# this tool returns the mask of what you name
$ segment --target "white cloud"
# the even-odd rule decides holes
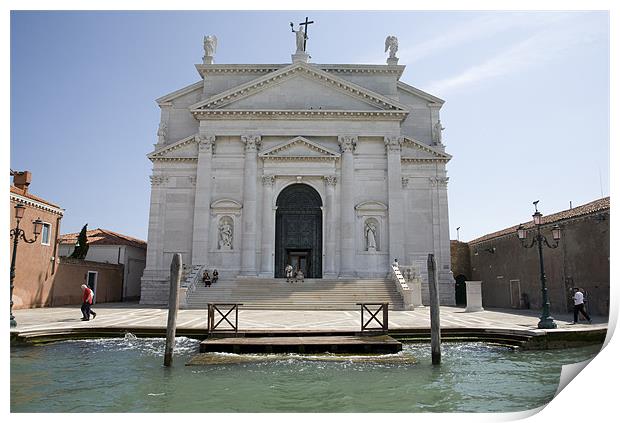
[[[568,50],[579,44],[591,42],[604,33],[600,25],[593,26],[591,22],[573,19],[558,21],[559,24],[537,32],[533,35],[504,49],[501,53],[479,64],[464,70],[454,76],[433,82],[426,87],[428,91],[444,95],[447,91],[506,75],[524,71],[534,67],[544,65],[554,60]]]

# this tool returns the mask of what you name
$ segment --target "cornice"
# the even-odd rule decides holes
[[[152,162],[153,161],[168,161],[187,162],[197,162],[199,158],[195,157],[153,157],[155,158],[150,158]]]
[[[61,216],[64,214],[64,210],[59,208],[54,207],[18,194],[10,193],[10,200],[35,208]]]
[[[170,105],[173,100],[186,94],[200,89],[201,90],[204,84],[202,80],[192,84],[175,91],[159,98],[155,100],[161,108],[163,106]]]
[[[401,157],[401,163],[415,163],[440,162],[445,163],[449,162],[450,158],[435,157],[427,158],[405,157]]]
[[[427,100],[432,103],[436,103],[438,107],[441,107],[446,101],[438,97],[432,95],[412,86],[398,80],[397,84],[397,88],[401,89],[409,93]]]
[[[194,134],[168,145],[166,145],[148,154],[147,157],[151,160],[157,159],[161,159],[163,155],[178,149],[188,144],[192,143],[196,143],[196,139],[198,136],[198,134]]]
[[[409,112],[397,110],[389,111],[376,110],[372,111],[356,110],[253,110],[225,109],[205,109],[191,111],[195,118],[199,120],[224,120],[231,119],[236,120],[259,119],[288,119],[293,118],[303,120],[321,119],[340,120],[344,119],[351,120],[380,120],[401,121],[405,119]]]
[[[443,160],[448,161],[453,157],[445,152],[439,151],[424,143],[413,138],[405,136],[404,139],[404,143],[408,143],[413,145],[416,148],[420,150],[431,154],[439,159]],[[423,158],[418,159],[416,158],[407,158],[414,161],[414,159],[421,160],[427,160],[429,159]],[[431,160],[436,160],[435,158]]]
[[[285,64],[196,64],[195,66],[199,74],[204,77],[205,75],[223,73],[267,73],[277,71],[290,65],[290,63]],[[394,66],[375,64],[309,64],[309,65],[321,70],[328,72],[341,73],[375,73],[396,74],[399,79],[405,69],[405,65],[398,65]]]

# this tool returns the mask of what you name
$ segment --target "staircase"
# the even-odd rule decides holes
[[[262,278],[239,278],[224,280],[220,279],[216,284],[206,287],[201,283],[197,283],[194,290],[188,291],[187,302],[187,308],[194,309],[206,309],[209,302],[218,303],[243,303],[243,309],[296,310],[359,310],[358,302],[389,302],[389,308],[393,310],[402,310],[404,306],[402,296],[392,281],[385,279],[307,279],[303,282],[287,283],[286,279]]]

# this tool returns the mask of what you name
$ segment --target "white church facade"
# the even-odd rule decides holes
[[[218,270],[221,281],[252,277],[257,284],[266,279],[283,278],[285,265],[291,264],[310,279],[367,278],[386,277],[395,258],[404,266],[413,266],[421,277],[423,300],[428,301],[426,265],[428,253],[434,253],[437,265],[441,304],[454,304],[454,283],[450,269],[450,254],[446,165],[450,158],[442,142],[439,113],[444,101],[400,81],[404,69],[392,51],[386,65],[312,64],[301,45],[289,64],[213,64],[214,44],[206,37],[204,63],[195,66],[201,78],[195,83],[156,100],[162,112],[157,144],[148,157],[153,163],[146,266],[142,280],[141,304],[165,303],[168,299],[170,262],[174,253],[181,253],[183,261],[189,268],[201,265]]]

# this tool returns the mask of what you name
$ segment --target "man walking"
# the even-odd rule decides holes
[[[577,324],[578,322],[579,312],[587,319],[588,323],[592,323],[591,318],[585,310],[584,305],[584,296],[578,287],[573,288],[574,312],[574,320],[572,324]]]
[[[83,316],[81,320],[83,321],[87,321],[90,319],[90,315],[92,315],[94,320],[95,316],[96,318],[96,313],[90,309],[91,307],[94,295],[92,290],[86,285],[82,283],[81,287],[83,294],[83,303],[81,309]]]

